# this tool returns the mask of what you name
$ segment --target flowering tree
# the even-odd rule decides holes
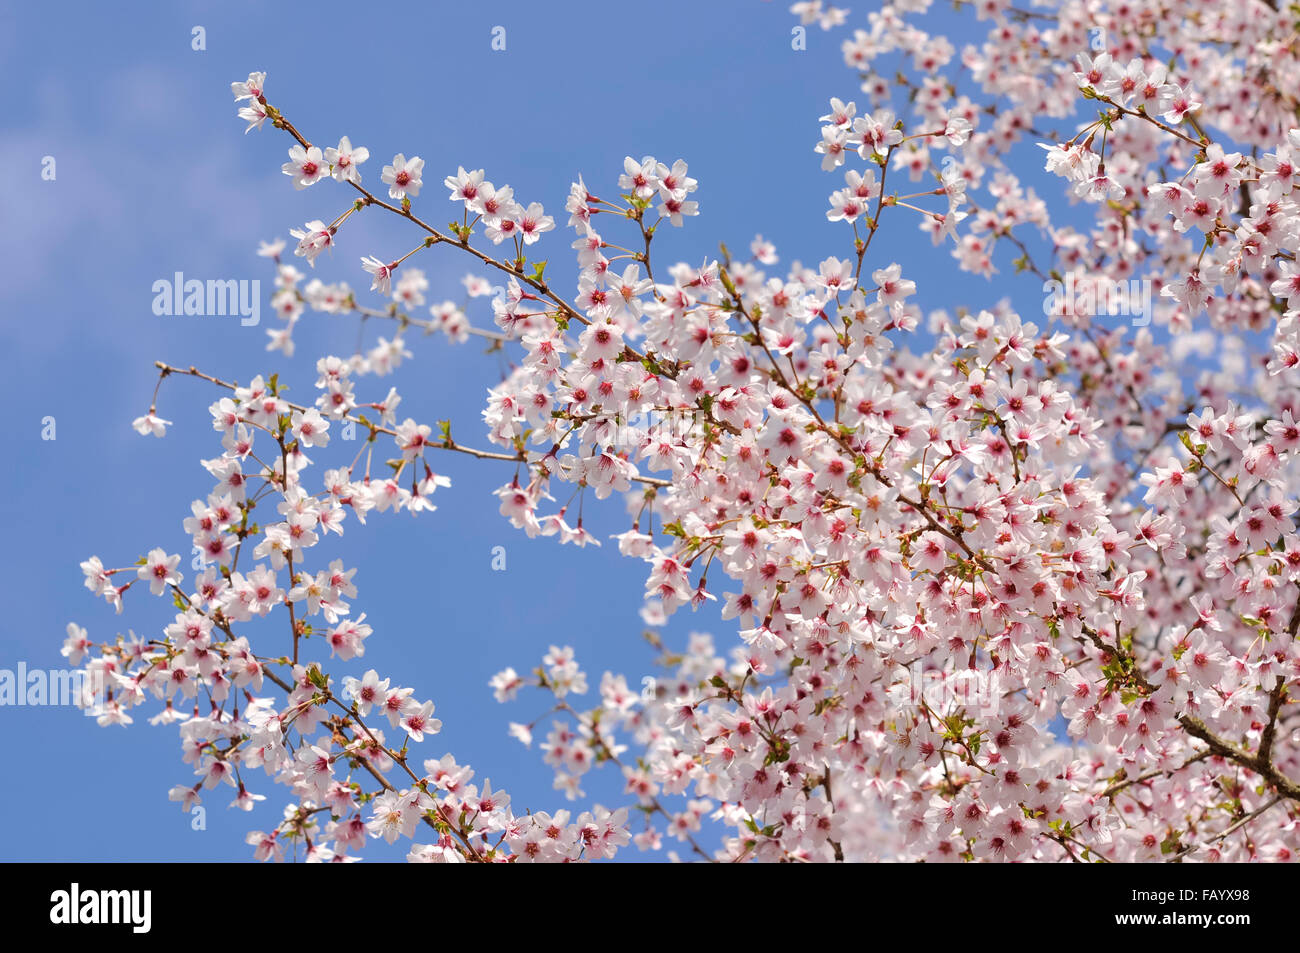
[[[368,148],[317,145],[268,97],[262,72],[232,85],[242,119],[292,138],[284,171],[297,189],[334,187],[335,218],[314,220],[260,250],[276,267],[274,348],[291,355],[294,327],[306,309],[392,321],[392,336],[368,352],[320,357],[314,404],[291,403],[275,374],[241,386],[198,368],[159,364],[159,382],[188,374],[214,387],[212,479],[183,525],[208,564],[192,579],[165,545],[125,567],[83,562],[87,586],[118,609],[148,592],[175,601],[175,622],[148,638],[98,642],[73,624],[63,652],[91,673],[100,723],[121,724],[152,698],[178,727],[196,779],[171,791],[186,806],[223,783],[250,809],[262,775],[290,789],[281,823],[248,836],[257,857],[354,860],[368,837],[410,838],[412,861],[583,861],[677,837],[694,856],[714,860],[1287,860],[1300,853],[1300,540],[1295,527],[1300,366],[1300,33],[1281,3],[1148,0],[1018,8],[1000,0],[968,3],[988,35],[962,49],[919,26],[929,0],[903,0],[872,13],[841,45],[866,102],[830,99],[808,171],[831,179],[827,226],[843,235],[844,255],[779,273],[774,245],[755,238],[750,255],[666,266],[653,256],[656,238],[699,214],[687,163],[635,158],[570,187],[562,221],[475,170],[440,174],[456,216],[443,228],[423,159],[399,153],[374,177]],[[739,639],[692,636],[651,679],[604,674],[594,703],[573,651],[552,645],[538,666],[492,679],[500,702],[528,688],[551,698],[544,757],[579,813],[527,811],[435,745],[434,702],[358,663],[372,629],[353,607],[355,566],[312,558],[322,536],[360,533],[374,514],[430,511],[449,485],[434,463],[451,451],[515,474],[497,490],[502,517],[529,535],[597,545],[571,501],[631,499],[618,553],[646,563],[646,621],[717,600]],[[486,436],[468,443],[370,380],[399,370],[412,328],[486,338],[516,358],[482,410]],[[934,240],[933,276],[951,267],[990,277],[1012,256],[1005,286],[1048,292],[1042,314],[1018,315],[1006,298],[924,316],[913,301],[922,272],[893,263],[879,231],[919,228]],[[402,258],[362,257],[370,294],[305,277],[298,267],[345,242],[352,216],[390,214],[413,244]],[[426,301],[429,282],[410,260],[436,253],[472,258],[469,298],[490,298],[494,329],[475,328],[462,306]],[[580,784],[593,768],[623,773],[626,804],[587,805]],[[801,26],[840,27],[849,14],[815,0],[794,5]],[[279,617],[276,638],[250,643],[247,622]],[[157,391],[137,430],[163,437]],[[1053,220],[1039,191],[1063,187],[1070,203]],[[559,242],[576,252],[576,272],[556,278]],[[1156,291],[1148,305],[1120,295],[1116,286]],[[533,724],[509,729],[531,744]]]

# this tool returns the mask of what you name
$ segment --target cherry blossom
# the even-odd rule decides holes
[[[314,399],[269,374],[241,387],[208,370],[159,363],[158,400],[210,402],[212,445],[179,530],[211,563],[189,578],[155,541],[114,542],[123,553],[81,562],[86,589],[118,610],[163,596],[176,616],[147,637],[107,639],[72,623],[62,651],[108,687],[86,704],[104,725],[124,725],[148,703],[181,734],[184,782],[168,794],[185,808],[225,784],[245,811],[280,784],[284,811],[247,836],[252,858],[349,861],[380,837],[419,862],[573,862],[678,849],[703,861],[1273,861],[1300,852],[1300,536],[1295,525],[1300,402],[1299,56],[1289,12],[1261,4],[1022,8],[970,3],[961,37],[932,35],[921,3],[893,3],[857,16],[815,0],[791,7],[799,22],[839,31],[845,86],[803,118],[807,168],[763,173],[825,177],[808,221],[827,218],[801,258],[788,237],[687,262],[663,258],[663,222],[702,234],[715,183],[648,155],[574,172],[560,216],[461,165],[444,179],[456,216],[445,229],[415,212],[424,161],[398,154],[380,176],[397,208],[352,175],[366,156],[347,141],[321,154],[266,96],[262,72],[232,86],[240,118],[293,138],[287,171],[300,188],[334,175],[338,214],[290,231],[302,258],[353,240],[352,215],[387,219],[411,251],[396,259],[335,257],[336,283],[309,282],[268,243],[282,352],[307,310],[386,323],[353,353],[317,355]],[[602,545],[583,517],[601,505],[624,522],[600,555],[644,566],[645,672],[589,671],[569,645],[542,645],[482,686],[513,713],[499,726],[553,771],[555,805],[524,805],[439,746],[442,723],[410,674],[364,670],[366,646],[403,637],[365,619],[366,569],[316,548],[399,512],[438,532],[437,498],[465,491],[439,475],[438,455],[476,458],[505,524],[557,544]],[[510,355],[470,434],[401,398],[404,370],[474,336]],[[418,260],[445,254],[473,269],[458,290],[434,288]],[[953,268],[989,281],[957,311],[936,307]],[[720,616],[718,634],[659,632],[672,615],[702,609]],[[388,449],[382,471],[329,438],[345,427]],[[902,259],[896,228],[931,237],[929,268]],[[1114,286],[1150,292],[1141,314],[1115,307]],[[593,773],[605,771],[618,803],[593,803]],[[1041,313],[1016,309],[1009,289],[1046,297]],[[154,402],[135,429],[165,436]],[[175,377],[218,393],[191,398]]]

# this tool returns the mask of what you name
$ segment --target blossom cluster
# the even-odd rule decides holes
[[[286,402],[275,377],[240,388],[196,370],[160,365],[162,378],[189,374],[231,391],[211,407],[224,452],[203,464],[215,482],[183,527],[212,565],[188,584],[164,547],[119,570],[84,562],[87,586],[119,609],[133,586],[175,599],[177,619],[154,639],[95,643],[73,626],[64,652],[111,678],[100,721],[121,722],[150,695],[163,700],[199,780],[172,793],[185,804],[223,782],[250,808],[244,774],[257,766],[293,792],[279,826],[249,836],[257,858],[279,857],[290,840],[316,859],[353,859],[368,836],[414,838],[411,860],[589,860],[674,839],[705,860],[1294,860],[1300,850],[1300,538],[1294,522],[1300,437],[1300,202],[1300,46],[1283,13],[1264,5],[1065,3],[1054,13],[969,3],[989,34],[961,50],[913,22],[930,4],[909,0],[875,9],[840,47],[867,100],[832,98],[810,151],[836,180],[826,218],[851,239],[843,254],[777,271],[777,246],[756,236],[749,254],[665,265],[651,254],[664,224],[684,227],[701,212],[686,162],[643,157],[568,190],[563,224],[462,166],[444,180],[461,221],[439,230],[418,209],[424,162],[397,154],[382,176],[388,199],[369,190],[356,168],[369,154],[346,139],[322,152],[267,100],[262,72],[233,87],[251,129],[269,122],[295,139],[285,171],[300,190],[331,176],[351,191],[343,214],[290,233],[313,268],[357,212],[386,209],[420,234],[405,257],[361,257],[381,306],[362,305],[349,285],[308,282],[268,244],[278,275],[271,347],[292,354],[291,328],[304,309],[391,319],[397,330],[366,352],[320,358],[313,407]],[[505,669],[489,686],[502,703],[538,691],[548,714],[509,727],[520,743],[538,746],[566,800],[581,801],[589,771],[621,771],[625,805],[526,813],[447,755],[412,768],[406,747],[438,732],[433,705],[371,670],[336,684],[324,667],[361,658],[371,633],[344,562],[306,568],[319,539],[377,511],[427,512],[446,482],[426,459],[441,451],[512,463],[516,476],[496,489],[502,517],[529,535],[599,544],[558,499],[622,497],[631,517],[616,550],[646,565],[645,617],[663,672],[642,682],[606,671],[587,709],[588,678],[569,648],[554,646],[528,675]],[[1006,297],[957,311],[921,310],[928,279],[884,255],[876,233],[909,218],[965,272],[991,277],[1009,254],[1015,274],[1046,282],[1067,271],[1153,281],[1161,296],[1151,327],[1127,328],[1084,313],[1021,315]],[[517,357],[482,409],[486,450],[397,413],[399,394],[362,402],[357,379],[398,372],[413,325],[460,342],[477,333]],[[489,330],[470,325],[469,300],[492,293],[486,278],[467,276],[465,303],[426,304],[427,278],[405,261],[443,246],[502,276]],[[309,486],[303,474],[343,425],[396,446],[389,476],[342,461]],[[725,646],[698,632],[675,651],[654,631],[678,610],[712,604],[737,628]],[[255,651],[237,625],[272,612],[287,617],[289,642]],[[576,263],[569,296],[531,246],[555,246],[564,227]],[[794,5],[802,21],[837,29],[849,13],[817,2]],[[1066,216],[1038,195],[1064,178]],[[136,429],[162,436],[167,426],[152,406]],[[173,707],[203,691],[209,712]],[[902,175],[935,187],[899,194]],[[1069,137],[1041,126],[1075,123]]]

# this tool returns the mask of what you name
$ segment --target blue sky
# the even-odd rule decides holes
[[[211,484],[197,460],[220,452],[206,410],[218,392],[197,380],[167,380],[158,410],[176,424],[165,441],[137,436],[129,424],[148,408],[157,359],[199,367],[229,381],[277,371],[299,399],[311,394],[317,355],[352,351],[356,319],[305,314],[292,361],[263,350],[273,317],[265,300],[261,327],[241,327],[237,318],[155,316],[151,283],[169,277],[260,279],[268,296],[272,271],[254,252],[258,242],[344,210],[351,194],[329,181],[297,193],[278,169],[292,140],[269,127],[244,135],[228,86],[254,70],[267,71],[267,94],[314,143],[332,144],[344,133],[370,149],[369,184],[395,151],[426,158],[426,186],[414,208],[434,224],[452,217],[440,179],[464,164],[560,217],[568,185],[581,173],[596,194],[613,192],[624,155],[688,160],[702,215],[665,233],[656,260],[703,261],[722,240],[742,251],[758,231],[777,245],[782,265],[849,253],[846,227],[825,223],[826,198],[843,176],[821,172],[813,147],[829,95],[855,98],[858,84],[838,52],[845,30],[808,29],[807,51],[792,51],[788,3],[667,1],[654,4],[564,3],[409,4],[400,8],[321,3],[308,8],[250,3],[9,6],[0,31],[0,65],[11,91],[0,137],[0,255],[7,263],[0,340],[10,368],[0,379],[8,464],[0,474],[0,516],[9,536],[0,667],[57,668],[65,624],[76,620],[100,640],[128,628],[149,635],[170,616],[164,600],[131,598],[122,617],[85,592],[77,563],[95,553],[108,565],[127,565],[154,546],[188,553],[181,521]],[[531,668],[550,644],[573,644],[594,688],[603,670],[625,671],[633,685],[650,667],[638,615],[645,571],[610,545],[582,550],[524,537],[499,517],[491,490],[510,479],[510,465],[456,458],[440,461],[453,483],[433,515],[349,521],[345,549],[361,592],[354,605],[374,627],[365,658],[339,675],[374,667],[436,702],[445,730],[421,750],[434,758],[448,751],[534,810],[567,807],[538,756],[506,737],[507,721],[532,719],[544,709],[540,695],[501,707],[485,684],[502,667]],[[0,808],[12,820],[0,859],[245,860],[244,831],[275,824],[285,793],[258,774],[255,789],[269,798],[252,816],[228,810],[225,790],[208,796],[207,830],[195,832],[166,790],[192,780],[174,728],[147,725],[148,706],[129,730],[100,728],[71,708],[0,708],[0,723],[15,749],[6,756]],[[486,446],[479,412],[500,365],[480,347],[411,336],[414,357],[395,378],[409,412],[424,422],[450,417],[459,440]],[[1011,254],[999,252],[1000,276],[991,283],[964,275],[906,220],[890,229],[888,251],[918,283],[921,306],[989,305],[1008,292]],[[377,210],[355,217],[315,274],[365,290],[359,256],[398,257],[419,240],[404,224]],[[437,248],[418,259],[431,282],[428,300],[459,299],[469,260]],[[712,631],[728,647],[734,629],[708,610],[676,616],[664,636],[679,646],[691,630]],[[557,230],[539,247],[560,290],[576,275],[566,233]],[[587,526],[603,537],[626,527],[620,502],[587,507]],[[616,777],[585,786],[613,804]],[[491,571],[491,548],[506,546],[508,571]],[[507,50],[490,49],[492,27],[506,27]],[[192,26],[206,28],[206,51],[191,50]],[[57,179],[41,180],[42,157],[56,158]],[[56,418],[57,440],[40,439],[44,417]],[[469,314],[480,327],[489,322],[482,303]],[[865,25],[865,7],[851,14],[849,27]]]

